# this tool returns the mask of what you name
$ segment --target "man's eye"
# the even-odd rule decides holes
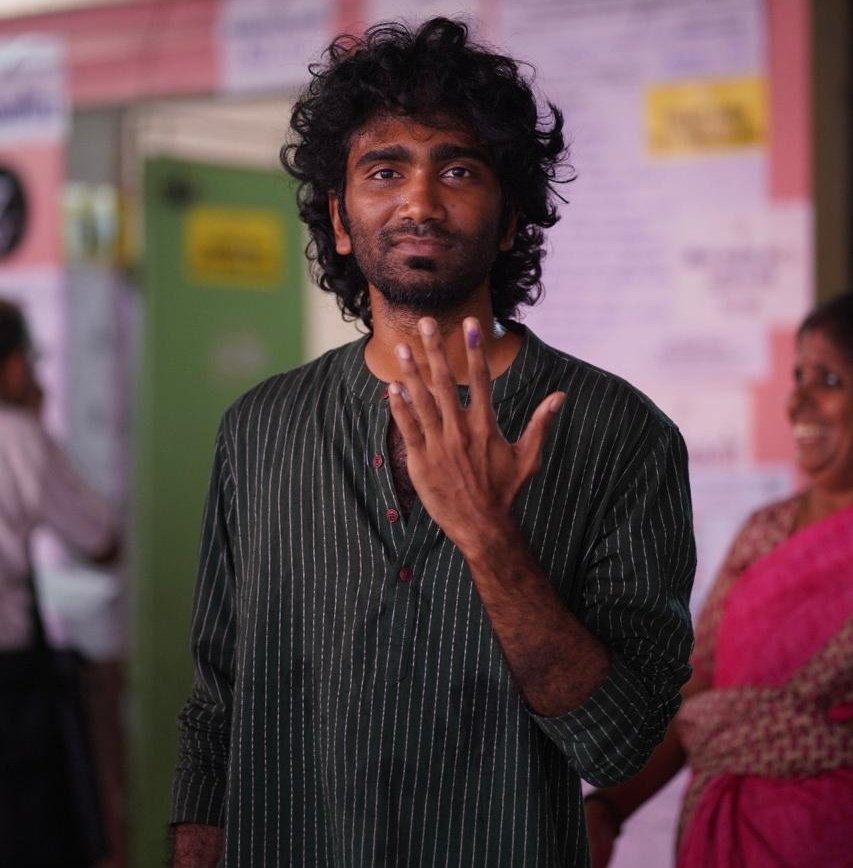
[[[821,380],[822,384],[828,387],[836,388],[842,385],[841,377],[836,373],[832,371],[824,371]]]
[[[382,180],[390,180],[398,176],[398,174],[394,169],[388,168],[380,168],[371,174],[371,178]]]
[[[463,178],[472,176],[471,170],[464,166],[453,166],[445,170],[445,175],[455,178]]]

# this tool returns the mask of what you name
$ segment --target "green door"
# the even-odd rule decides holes
[[[129,809],[132,865],[142,868],[163,864],[171,780],[176,756],[176,717],[190,687],[191,667],[188,645],[191,597],[195,579],[200,521],[217,425],[223,411],[239,395],[265,377],[300,364],[302,357],[303,242],[291,183],[281,174],[156,158],[147,162],[145,173],[145,253],[143,263],[143,329],[140,400],[135,427],[134,640],[131,677],[131,799]]]

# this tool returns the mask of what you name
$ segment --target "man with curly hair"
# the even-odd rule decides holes
[[[299,210],[310,231],[309,255],[320,287],[335,294],[344,316],[362,321],[366,337],[256,387],[227,410],[220,429],[204,526],[192,632],[196,669],[193,691],[181,716],[181,754],[173,792],[174,865],[561,866],[588,864],[579,778],[601,785],[623,780],[641,768],[678,706],[692,638],[687,603],[695,563],[684,445],[674,425],[627,383],[544,345],[512,316],[540,295],[543,230],[557,222],[555,185],[568,178],[561,114],[552,104],[543,113],[515,61],[474,43],[462,23],[436,18],[415,29],[393,23],[334,40],[292,113],[293,139],[281,151],[285,167],[299,183]]]

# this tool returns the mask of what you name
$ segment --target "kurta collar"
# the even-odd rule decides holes
[[[501,321],[504,327],[517,333],[522,337],[522,344],[516,357],[504,373],[492,382],[492,403],[498,404],[511,398],[525,387],[541,366],[547,347],[526,327],[513,321]],[[344,346],[339,356],[343,379],[348,391],[358,400],[367,403],[376,403],[384,401],[388,384],[373,375],[365,363],[364,354],[369,335]],[[467,401],[468,386],[460,386],[459,391],[463,402]]]

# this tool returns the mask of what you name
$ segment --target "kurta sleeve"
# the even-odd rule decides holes
[[[234,673],[235,631],[235,574],[230,526],[235,492],[222,428],[217,438],[209,491],[203,517],[198,576],[194,599],[191,629],[191,648],[194,660],[194,680],[189,698],[179,717],[179,754],[172,799],[172,822],[224,826],[224,804],[228,761]]]
[[[643,766],[680,705],[680,687],[688,678],[692,635],[689,601],[696,561],[685,444],[672,423],[657,426],[656,436],[646,437],[647,449],[632,465],[621,486],[617,485],[590,544],[583,581],[585,611],[581,615],[586,625],[610,650],[610,671],[605,680],[580,707],[554,719],[534,715],[538,724],[570,759],[580,775],[595,786],[609,786],[629,778]]]

